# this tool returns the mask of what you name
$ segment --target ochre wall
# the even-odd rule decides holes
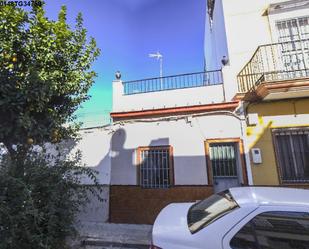
[[[153,224],[156,217],[162,209],[167,205],[174,202],[194,202],[205,198],[209,196],[213,193],[213,186],[176,186],[166,189],[144,189],[139,186],[110,185],[110,222],[117,223]]]
[[[278,185],[280,184],[278,171],[276,162],[271,130],[273,128],[298,127],[309,126],[309,99],[297,99],[295,100],[284,100],[268,102],[252,103],[247,108],[247,113],[257,113],[259,117],[259,123],[256,125],[247,127],[247,140],[250,148],[260,148],[262,155],[262,164],[253,164],[250,150],[250,154],[252,169],[253,181],[254,185]]]

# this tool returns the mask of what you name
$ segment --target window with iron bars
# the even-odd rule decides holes
[[[163,146],[161,147],[141,147],[138,149],[139,171],[139,182],[141,187],[146,188],[167,188],[171,186],[173,181],[172,160],[172,146]]]
[[[236,177],[237,179],[237,169],[236,148],[236,144],[234,143],[212,143],[209,148],[210,158],[211,163],[214,177]]]
[[[276,23],[276,27],[278,35],[278,41],[280,44],[278,48],[280,49],[282,60],[282,69],[287,73],[286,77],[299,77],[308,76],[309,58],[309,16],[301,17],[278,21]]]
[[[277,162],[279,167],[281,180],[284,183],[300,183],[309,182],[309,127],[305,128],[298,128],[278,129],[274,129],[273,133]]]

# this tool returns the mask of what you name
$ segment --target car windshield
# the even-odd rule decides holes
[[[202,200],[191,206],[188,212],[187,219],[189,229],[192,234],[198,231],[231,211],[239,207],[235,200],[233,198],[230,192],[228,191],[221,192],[213,195],[206,199]]]

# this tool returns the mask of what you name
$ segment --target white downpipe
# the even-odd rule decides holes
[[[239,107],[241,110],[240,117],[241,133],[243,140],[244,151],[246,168],[247,171],[248,185],[253,185],[253,178],[252,174],[250,157],[249,153],[250,153],[247,139],[246,134],[246,127],[247,129],[245,118],[245,110],[243,101],[240,101],[240,103]]]

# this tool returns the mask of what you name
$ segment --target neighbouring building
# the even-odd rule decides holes
[[[216,60],[220,60],[222,56],[226,56],[228,63],[222,69],[224,81],[228,83],[225,88],[228,98],[235,94],[234,99],[241,101],[246,119],[245,141],[247,145],[245,149],[250,156],[251,171],[254,185],[266,185],[302,187],[309,187],[309,0],[282,1],[272,0],[208,0],[209,12],[209,17],[213,26],[211,34],[218,45],[222,44],[220,38],[225,32],[227,48],[223,53],[218,53]],[[225,23],[224,28],[215,24],[223,21],[219,13],[223,13],[223,18]],[[208,54],[205,60],[210,59]]]

